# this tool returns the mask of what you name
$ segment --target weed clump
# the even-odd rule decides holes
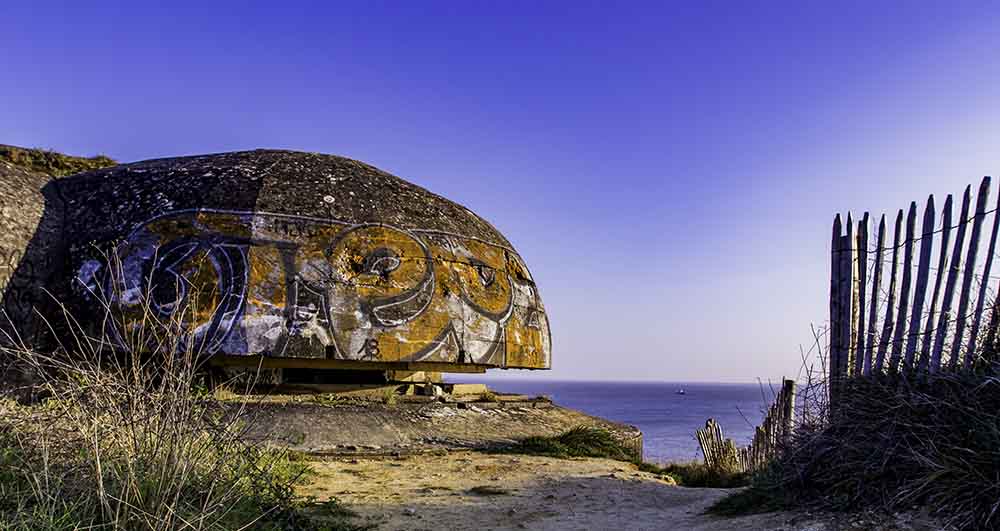
[[[95,170],[116,165],[116,161],[104,155],[99,155],[92,157],[80,157],[65,155],[54,151],[41,149],[29,149],[12,146],[0,145],[0,160],[25,169],[39,172],[54,176],[66,176],[82,172]]]
[[[379,398],[382,403],[387,406],[393,406],[397,404],[399,400],[399,396],[398,391],[395,387],[388,387],[381,390]]]
[[[495,403],[499,401],[498,395],[493,391],[488,389],[479,395],[479,401],[482,402]]]

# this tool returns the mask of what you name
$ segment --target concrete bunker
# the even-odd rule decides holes
[[[46,289],[78,317],[97,316],[105,306],[126,317],[112,327],[140,326],[138,293],[149,294],[142,309],[166,317],[197,302],[184,325],[186,335],[215,365],[287,369],[290,377],[308,380],[319,374],[355,379],[392,370],[399,378],[415,372],[482,372],[489,368],[548,369],[552,364],[548,317],[528,268],[509,242],[493,226],[464,207],[367,164],[337,156],[276,150],[259,150],[131,163],[48,181],[37,175],[19,174],[19,189],[3,192],[10,207],[19,193],[39,215],[26,221],[34,233],[0,241],[5,256],[18,256],[5,272],[3,302],[12,332],[38,346],[47,342],[33,315],[53,311],[41,294]],[[105,330],[112,339],[126,330]],[[0,168],[13,176],[16,168]]]

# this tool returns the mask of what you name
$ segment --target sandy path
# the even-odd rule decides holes
[[[827,528],[821,524],[791,524],[789,514],[774,514],[728,519],[702,515],[704,509],[728,491],[720,489],[693,489],[677,487],[626,463],[603,459],[580,459],[568,460],[519,455],[490,455],[473,452],[452,452],[445,455],[423,455],[398,458],[350,459],[316,462],[317,478],[301,492],[323,500],[334,496],[384,530],[446,530],[482,529],[591,530],[595,529],[732,531],[741,530],[818,530]]]

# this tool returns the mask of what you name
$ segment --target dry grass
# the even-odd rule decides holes
[[[990,375],[963,373],[939,373],[934,375],[882,377],[850,380],[825,424],[802,427],[796,435],[795,443],[772,470],[770,490],[785,492],[795,500],[836,510],[883,509],[889,511],[909,510],[917,506],[925,506],[947,523],[959,529],[993,529],[1000,526],[1000,379]]]
[[[16,166],[54,176],[62,176],[114,166],[117,162],[107,156],[99,155],[92,157],[80,157],[65,155],[54,151],[41,149],[30,149],[4,145],[0,145],[0,159]]]
[[[800,406],[800,416],[792,439],[771,466],[754,476],[750,488],[724,499],[709,510],[713,513],[731,515],[790,508],[804,508],[889,515],[921,508],[940,520],[944,527],[963,530],[1000,529],[1000,372],[997,365],[984,362],[971,371],[927,373],[899,373],[844,380],[834,406],[826,400],[828,392],[822,353],[817,368],[810,364]]]
[[[8,336],[3,354],[36,375],[34,395],[43,399],[29,406],[5,399],[0,405],[0,530],[110,529],[122,530],[351,529],[336,503],[319,505],[297,498],[293,488],[310,474],[308,466],[289,453],[248,442],[244,431],[254,420],[245,403],[233,399],[221,402],[199,386],[204,359],[183,323],[193,308],[183,308],[166,320],[144,307],[141,315],[120,315],[108,304],[103,326],[96,332],[66,314],[64,344],[54,353],[36,352]]]

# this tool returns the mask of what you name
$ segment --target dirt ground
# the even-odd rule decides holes
[[[638,434],[637,429],[593,417],[540,400],[507,399],[494,403],[449,403],[412,399],[391,405],[309,395],[260,403],[255,414],[260,415],[261,439],[312,456],[316,474],[300,493],[323,501],[334,497],[359,515],[357,521],[375,524],[379,530],[565,530],[824,531],[935,531],[942,527],[906,516],[872,517],[776,513],[733,518],[707,516],[703,510],[729,492],[723,489],[683,488],[627,463],[604,459],[558,459],[538,456],[489,454],[477,451],[533,435],[556,435],[579,425],[601,426],[628,437]]]
[[[722,518],[703,515],[704,509],[729,491],[722,489],[696,489],[679,487],[626,463],[604,459],[560,459],[521,455],[497,455],[460,451],[435,455],[327,460],[313,463],[317,474],[312,483],[302,489],[302,494],[315,496],[318,500],[337,498],[366,522],[377,523],[380,530],[593,530],[669,530],[736,531],[765,530],[828,531],[832,528],[822,523],[793,523],[802,518],[783,513],[735,518]]]

